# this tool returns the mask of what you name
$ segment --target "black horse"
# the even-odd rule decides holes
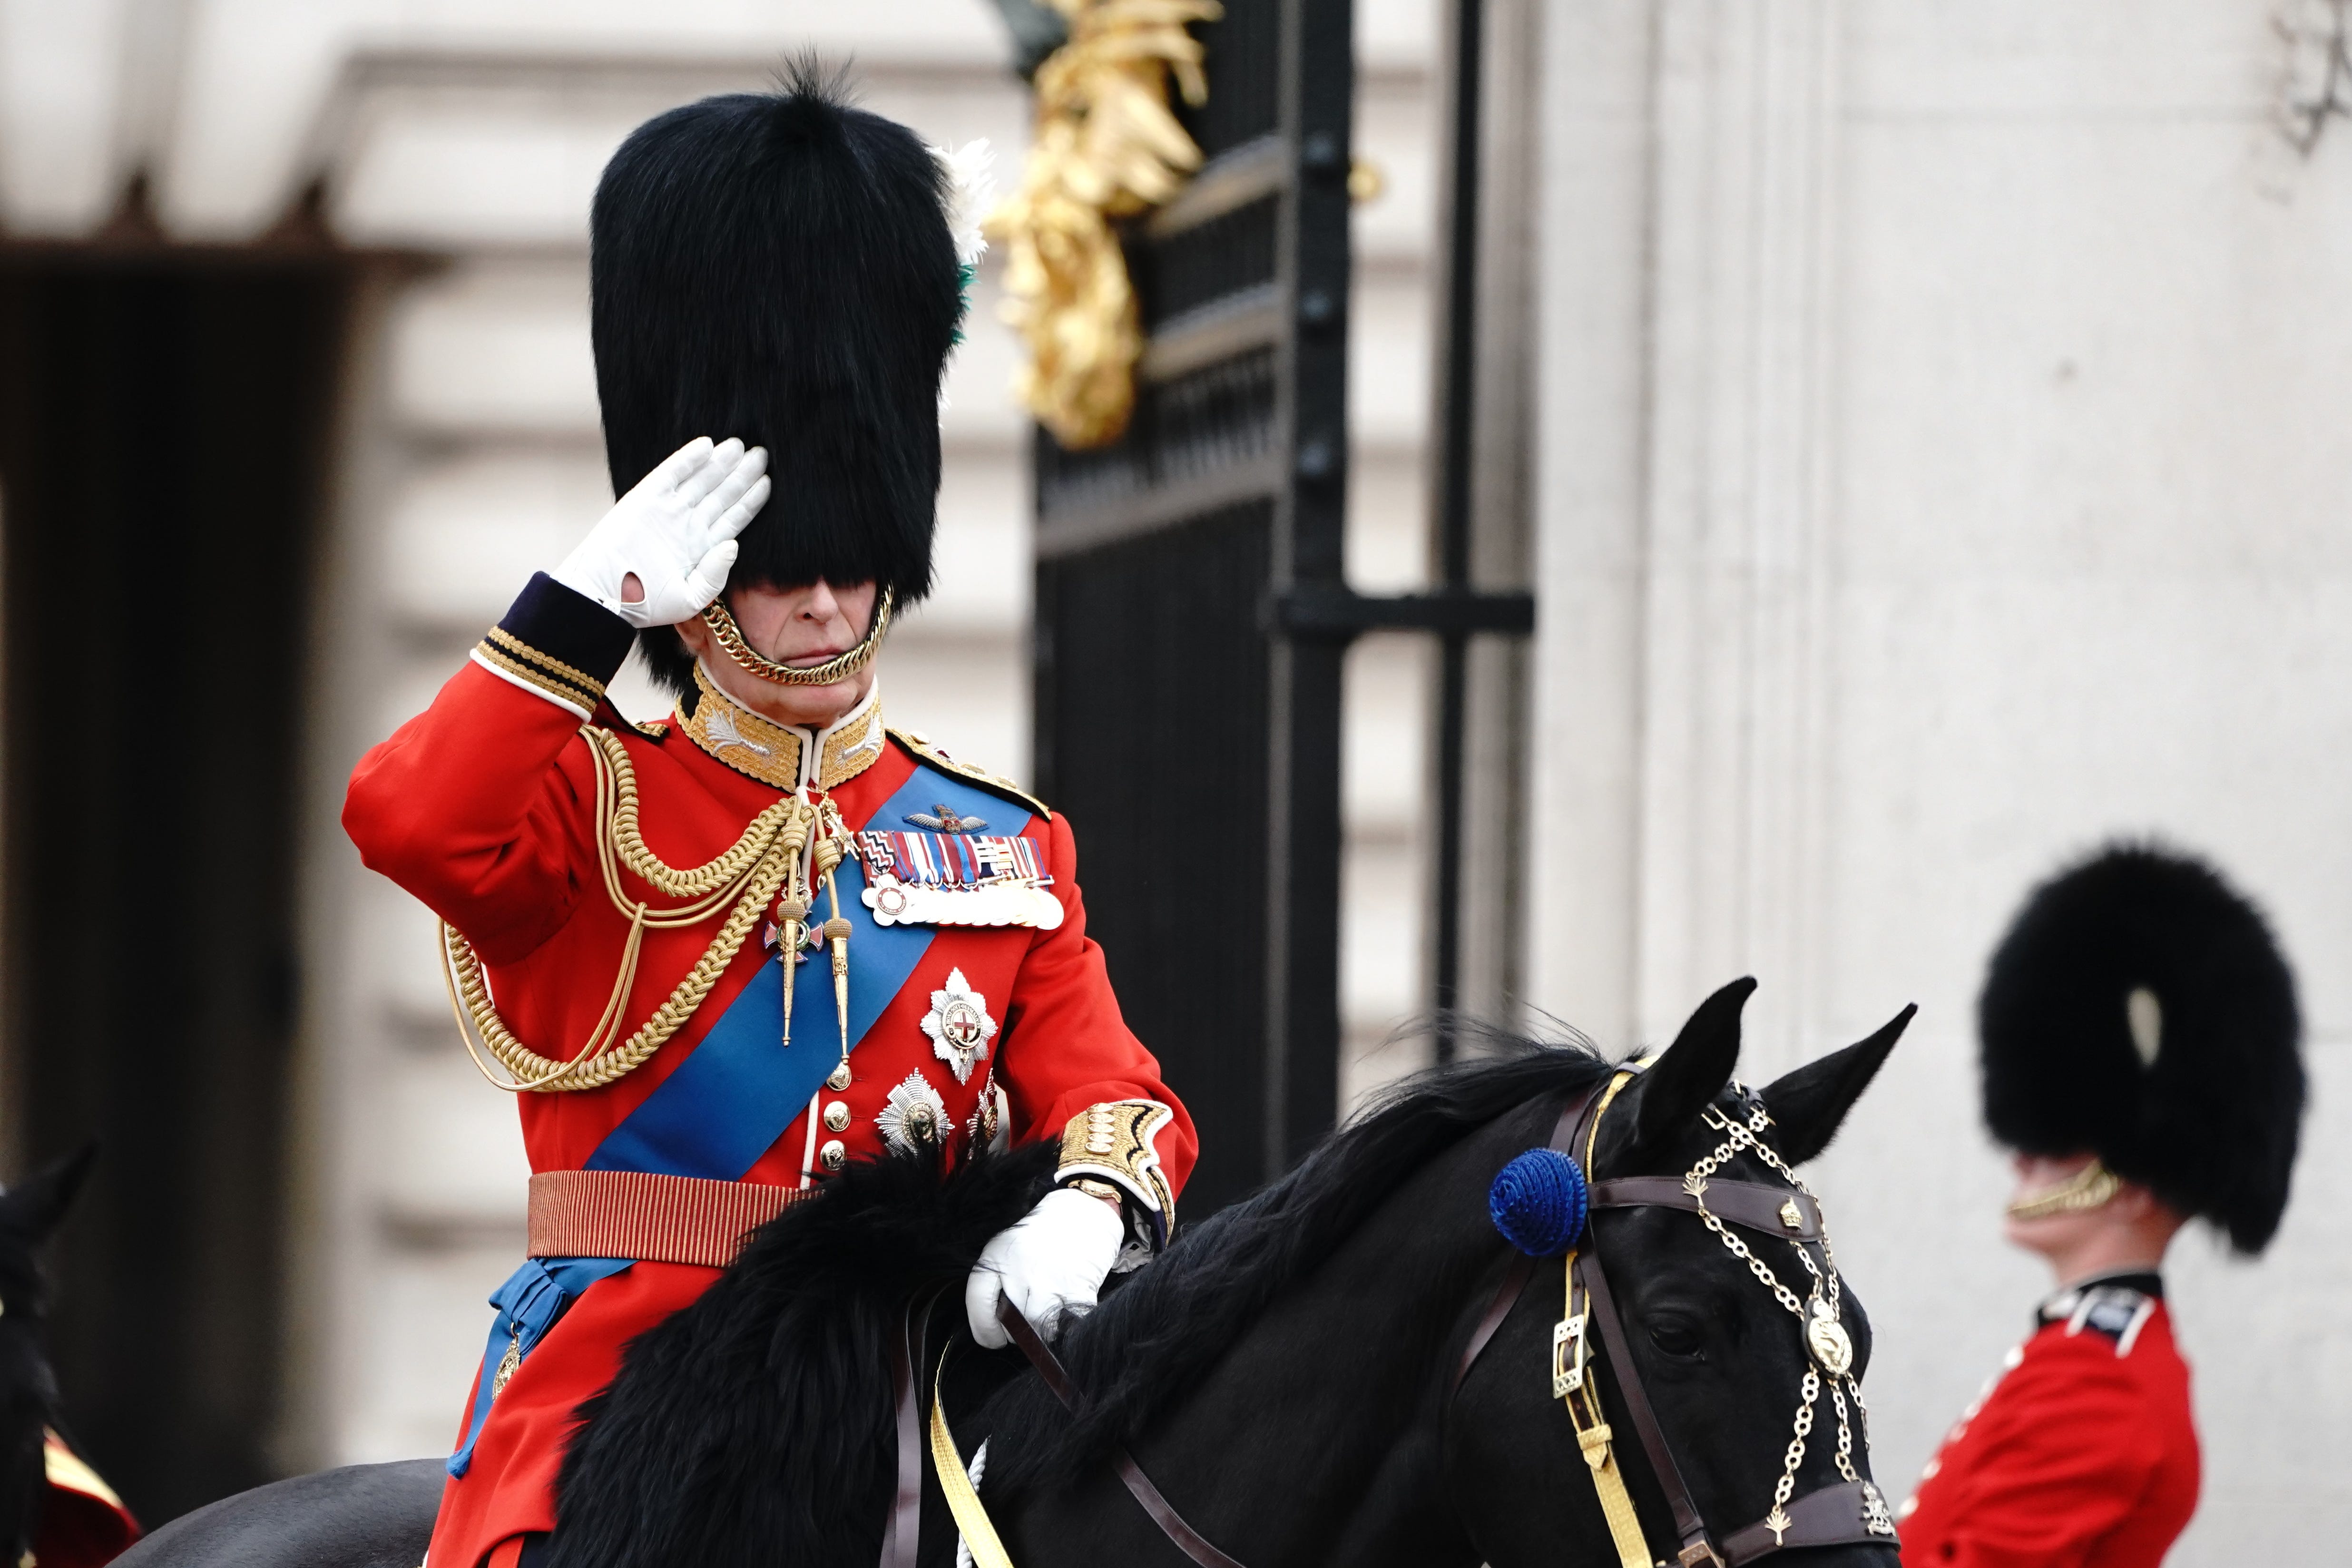
[[[1250,1568],[1313,1563],[1601,1567],[1618,1561],[1594,1482],[1551,1384],[1562,1267],[1541,1266],[1457,1390],[1456,1368],[1515,1256],[1487,1215],[1489,1184],[1512,1157],[1550,1141],[1563,1104],[1596,1090],[1612,1068],[1586,1047],[1527,1046],[1420,1076],[1335,1135],[1288,1177],[1197,1226],[1062,1336],[1059,1348],[1083,1400],[1073,1418],[1013,1352],[980,1352],[961,1328],[961,1282],[987,1237],[1024,1212],[1050,1176],[1050,1152],[974,1161],[943,1182],[928,1161],[889,1160],[847,1173],[763,1230],[705,1297],[632,1343],[614,1384],[588,1403],[562,1468],[546,1568],[876,1563],[897,1477],[890,1346],[908,1301],[932,1300],[922,1372],[938,1366],[962,1454],[988,1445],[980,1493],[1018,1568],[1183,1561],[1123,1488],[1108,1459],[1123,1446],[1199,1531]],[[1635,1370],[1697,1511],[1727,1527],[1759,1520],[1774,1500],[1809,1361],[1802,1331],[1740,1258],[1693,1214],[1650,1207],[1598,1210],[1587,1246],[1606,1254]],[[1601,1176],[1682,1175],[1722,1146],[1727,1118],[1756,1128],[1787,1167],[1825,1148],[1908,1019],[1748,1095],[1733,1083],[1746,980],[1703,1004],[1669,1049],[1623,1088],[1603,1122],[1592,1164]],[[362,1559],[266,1552],[268,1531],[244,1532],[235,1557],[171,1528],[124,1560],[125,1568],[328,1567]],[[1675,1539],[1664,1490],[1629,1441],[1622,1468],[1652,1547]],[[927,1466],[919,1563],[947,1568],[956,1549],[955,1524]],[[1806,1563],[1896,1568],[1892,1539],[1794,1552]],[[1839,1479],[1826,1399],[1819,1434],[1792,1479],[1800,1496]],[[1768,1162],[1744,1148],[1712,1172],[1720,1181],[1782,1182]],[[1841,1306],[1858,1374],[1870,1354],[1867,1321],[1849,1289]],[[1623,1368],[1601,1356],[1602,1403],[1621,1432]],[[1760,1240],[1756,1256],[1804,1288],[1794,1246]],[[1867,1438],[1856,1409],[1846,1464],[1867,1478]],[[366,1522],[414,1538],[419,1515]],[[336,1510],[353,1534],[371,1504]]]

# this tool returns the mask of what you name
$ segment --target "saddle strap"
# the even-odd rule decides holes
[[[1124,1484],[1163,1534],[1200,1568],[1242,1568],[1241,1564],[1212,1543],[1183,1519],[1140,1468],[1122,1444],[1112,1448],[1113,1465]],[[1034,1366],[1055,1395],[1075,1415],[1078,1407],[1074,1389],[1061,1363],[1018,1310],[1008,1300],[999,1300],[998,1321]]]

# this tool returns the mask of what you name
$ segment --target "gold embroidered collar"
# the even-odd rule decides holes
[[[878,682],[854,709],[823,731],[780,725],[745,708],[719,689],[698,659],[693,674],[699,696],[691,717],[680,716],[679,727],[709,755],[739,772],[783,792],[806,787],[829,792],[856,776],[884,754],[884,729],[878,705]]]

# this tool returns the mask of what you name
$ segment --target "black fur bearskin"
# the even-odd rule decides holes
[[[960,1321],[962,1284],[988,1239],[1024,1215],[1051,1185],[1058,1150],[1038,1142],[1003,1155],[973,1154],[943,1180],[935,1159],[912,1155],[856,1163],[761,1229],[732,1266],[700,1299],[631,1342],[611,1385],[583,1403],[556,1481],[557,1528],[549,1542],[548,1568],[750,1568],[782,1563],[877,1561],[896,1476],[891,1342],[909,1300],[938,1291]]]
[[[611,481],[620,495],[689,438],[735,437],[769,449],[772,497],[740,538],[732,583],[885,584],[904,609],[929,593],[940,459],[937,395],[962,312],[958,260],[946,213],[947,177],[932,153],[906,127],[846,104],[841,84],[804,59],[790,68],[779,92],[719,95],[663,113],[634,131],[603,171],[591,212],[592,333]],[[681,695],[691,689],[691,661],[674,631],[658,626],[639,635],[639,647],[656,680]]]
[[[2144,1184],[2177,1211],[2217,1222],[2241,1253],[2258,1253],[2273,1237],[2285,1205],[2305,1094],[2294,980],[2262,915],[2203,861],[2152,847],[2116,844],[2037,888],[1995,952],[1979,1006],[1986,1122],[2001,1143],[2026,1152],[2053,1156],[2093,1151],[2118,1175]],[[2154,1061],[2144,1067],[2127,1015],[2129,994],[2143,987],[2156,994],[2161,1023]]]

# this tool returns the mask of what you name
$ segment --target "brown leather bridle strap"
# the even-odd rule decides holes
[[[920,1341],[931,1298],[909,1301],[901,1331],[892,1342],[892,1372],[897,1409],[898,1467],[896,1497],[881,1548],[880,1568],[915,1568],[919,1537],[922,1468],[920,1388],[913,1369],[920,1361]]]
[[[1603,1267],[1591,1248],[1577,1256],[1572,1266],[1586,1291],[1591,1317],[1599,1328],[1619,1394],[1656,1479],[1666,1497],[1682,1545],[1682,1561],[1704,1563],[1706,1555],[1694,1555],[1696,1550],[1708,1547],[1706,1529],[1668,1447],[1632,1353]]]
[[[1724,1561],[1737,1568],[1780,1549],[1867,1542],[1888,1544],[1888,1538],[1868,1529],[1868,1483],[1859,1480],[1825,1487],[1792,1500],[1784,1510],[1790,1522],[1777,1541],[1769,1526],[1759,1521],[1729,1534],[1723,1544]]]
[[[1729,1179],[1709,1179],[1704,1185],[1705,1210],[1729,1223],[1798,1242],[1817,1242],[1823,1232],[1820,1212],[1811,1195],[1782,1186]],[[1697,1214],[1703,1200],[1685,1188],[1681,1178],[1671,1176],[1631,1176],[1593,1183],[1588,1190],[1591,1208],[1660,1206]]]
[[[1713,1554],[1705,1524],[1669,1448],[1630,1349],[1596,1247],[1589,1246],[1575,1255],[1573,1265],[1586,1289],[1589,1314],[1600,1328],[1621,1400],[1639,1436],[1655,1479],[1666,1497],[1682,1547],[1679,1561],[1685,1563],[1705,1563]],[[1591,1180],[1596,1120],[1610,1098],[1603,1094],[1591,1098],[1576,1119],[1570,1151]],[[1679,1181],[1670,1184],[1679,1194]]]
[[[1513,1310],[1532,1277],[1537,1259],[1528,1255],[1516,1251],[1486,1311],[1474,1329],[1456,1364],[1446,1394],[1449,1405],[1472,1367]],[[1591,1100],[1592,1090],[1570,1098],[1559,1114],[1547,1147],[1574,1158],[1573,1146],[1581,1114]]]
[[[1135,1499],[1168,1539],[1201,1568],[1242,1568],[1241,1564],[1218,1549],[1184,1520],[1136,1463],[1123,1445],[1114,1446],[1111,1455],[1116,1471]],[[1009,1300],[999,1299],[998,1320],[1060,1401],[1075,1415],[1078,1409],[1077,1396],[1062,1364],[1022,1313]]]
[[[1493,1298],[1469,1338],[1454,1369],[1446,1393],[1449,1405],[1474,1364],[1514,1308],[1531,1279],[1537,1260],[1530,1255],[1515,1251]]]

